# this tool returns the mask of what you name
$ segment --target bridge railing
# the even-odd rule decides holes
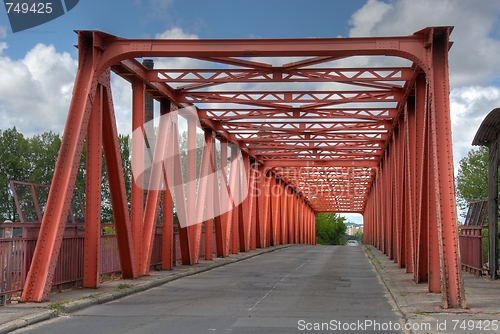
[[[459,231],[460,253],[462,265],[462,270],[467,271],[476,275],[480,276],[488,272],[488,268],[484,265],[486,262],[483,242],[489,238],[484,232],[488,231],[488,226],[486,225],[487,209],[487,201],[485,200],[470,203],[466,218],[464,225],[459,226]]]
[[[20,297],[29,270],[36,245],[38,232],[40,224],[16,223],[0,223],[0,305],[4,305]],[[83,281],[84,259],[84,224],[76,224],[66,228],[54,276],[53,289],[61,290],[65,287],[77,287],[82,285]],[[107,234],[101,234],[101,253],[100,278],[101,282],[120,278],[121,269],[117,241],[113,226],[107,224],[102,226],[107,228]],[[162,235],[162,230],[160,225],[156,232],[154,242],[151,265],[155,269],[161,269],[162,261],[161,253]],[[179,236],[178,232],[174,232],[173,244],[174,254],[173,265],[182,265]],[[204,258],[204,246],[199,257]],[[215,241],[212,249],[215,254]]]

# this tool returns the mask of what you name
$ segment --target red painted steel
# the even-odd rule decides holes
[[[175,206],[179,221],[191,223],[179,229],[179,243],[163,235],[163,267],[170,268],[170,262],[178,258],[171,253],[179,245],[184,265],[197,263],[201,255],[210,258],[210,235],[201,236],[211,230],[210,209],[220,213],[213,221],[217,256],[225,256],[255,248],[292,242],[315,244],[314,215],[319,212],[359,212],[365,216],[365,241],[375,245],[412,273],[416,282],[428,280],[430,292],[443,292],[443,307],[466,307],[459,267],[449,111],[447,56],[451,27],[426,28],[410,36],[394,37],[268,40],[166,40],[128,40],[98,32],[78,31],[80,64],[63,144],[54,178],[57,190],[51,190],[47,207],[52,210],[43,219],[41,239],[23,293],[24,300],[43,300],[50,288],[63,229],[62,218],[67,212],[77,166],[92,107],[103,90],[103,141],[107,165],[119,160],[116,131],[107,131],[114,123],[109,77],[110,69],[130,82],[133,92],[133,129],[141,128],[144,121],[144,95],[146,91],[156,100],[172,103],[171,110],[162,109],[162,116],[178,108],[193,106],[206,136],[198,183],[188,181],[185,193],[183,187],[174,187],[175,203],[167,201],[169,191],[148,190],[145,211],[141,177],[133,182],[130,219],[122,186],[116,187],[113,192],[122,200],[112,203],[122,217],[120,251],[124,273],[131,276],[147,274],[151,263],[157,209],[162,195],[165,211]],[[175,180],[183,180],[177,121],[173,120],[168,131],[159,130],[155,156],[176,155],[166,170],[153,168],[150,185],[171,172]],[[375,56],[404,57],[409,66],[370,68],[340,68],[334,61],[355,56]],[[185,57],[202,60],[213,65],[206,68],[188,69],[178,68],[146,69],[135,59],[143,57]],[[187,181],[196,180],[196,122],[188,118]],[[223,208],[238,198],[235,189],[248,189],[250,195],[227,212]],[[229,90],[231,83],[252,84],[256,89]],[[172,220],[164,217],[163,228],[171,232]],[[133,152],[135,160],[143,161],[143,149]],[[115,164],[111,169],[123,179],[122,171]],[[228,143],[231,147],[231,166],[228,170]],[[214,153],[217,140],[220,144],[220,153]],[[202,178],[212,172],[213,178]],[[287,57],[295,57],[291,64]]]
[[[96,94],[92,110],[87,134],[86,183],[86,195],[85,232],[84,283],[84,287],[95,288],[99,287],[100,240],[101,234],[101,187],[102,165],[102,124],[103,102],[103,87],[99,84]]]
[[[23,292],[23,299],[40,301],[46,299],[50,290],[57,261],[61,246],[64,229],[64,224],[68,213],[70,201],[76,179],[77,167],[79,163],[85,134],[90,114],[91,107],[88,101],[94,98],[97,79],[92,76],[92,69],[95,61],[93,48],[83,37],[79,35],[79,68],[75,82],[73,98],[65,130],[63,136],[60,152],[58,157],[52,186],[50,190],[45,214],[43,218],[39,241],[36,247],[34,257]]]
[[[136,149],[132,150],[132,160],[139,170],[143,170],[145,149],[144,141],[142,140],[144,135],[140,136],[140,133],[143,131],[144,117],[145,83],[138,79],[134,79],[132,82],[132,139]],[[143,174],[132,177],[131,184],[131,221],[134,249],[134,255],[137,260],[142,261],[143,241],[143,233],[144,193],[143,186],[145,183]],[[136,267],[136,275],[140,275],[141,266],[140,262]],[[135,132],[137,128],[141,128],[141,132]],[[134,138],[137,134],[141,138]]]
[[[443,307],[465,307],[465,295],[460,266],[460,254],[459,250],[455,194],[454,187],[451,125],[449,99],[448,51],[451,46],[449,40],[450,28],[433,29],[433,45],[430,51],[434,70],[431,76],[431,89],[432,93],[431,110],[431,136],[434,140],[433,144],[434,152],[434,181],[438,197],[437,206],[437,211],[438,234],[441,259]]]
[[[118,247],[120,254],[121,273],[124,278],[136,278],[136,267],[138,266],[134,255],[132,229],[131,225],[124,179],[118,134],[111,93],[110,76],[110,72],[106,70],[105,75],[103,94],[103,129],[103,148],[108,178],[111,201],[113,211]],[[42,229],[45,223],[42,220]]]
[[[487,208],[488,200],[484,200],[470,203],[465,221],[463,225],[459,226],[460,236],[459,234],[461,256],[462,260],[462,269],[480,276],[484,273],[488,273],[488,269],[484,265],[486,262],[484,258],[483,249],[483,240],[488,240],[488,236],[483,235],[483,230],[485,231],[489,228],[486,224],[486,219],[488,212]]]

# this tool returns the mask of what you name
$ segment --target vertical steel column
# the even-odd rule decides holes
[[[97,84],[96,80],[93,76],[94,50],[92,41],[80,33],[78,37],[79,41],[79,65],[69,112],[53,177],[52,185],[49,192],[45,213],[41,224],[39,236],[34,253],[32,263],[28,273],[22,295],[23,301],[41,301],[47,298],[50,291],[64,231],[81,155],[84,138],[87,128]],[[100,52],[96,49],[96,55]]]
[[[267,247],[271,245],[271,212],[272,208],[271,203],[272,175],[266,171],[264,167],[264,188],[263,195],[264,193],[263,214],[263,225],[262,223],[263,231],[263,247]]]
[[[201,236],[202,223],[197,223],[197,217],[201,217],[203,208],[197,205],[197,181],[196,177],[197,157],[196,153],[197,149],[197,136],[196,132],[197,124],[197,119],[191,116],[187,118],[188,129],[187,134],[188,149],[187,156],[187,206],[188,224],[187,228],[188,234],[188,244],[190,251],[190,264],[197,264],[199,261],[199,252]]]
[[[395,223],[393,214],[394,204],[393,198],[394,188],[394,161],[395,157],[391,148],[387,148],[388,153],[387,168],[387,175],[388,177],[387,182],[389,185],[387,188],[387,198],[392,205],[387,205],[386,208],[387,232],[387,255],[390,260],[394,259],[394,244],[395,246],[394,237],[394,227]]]
[[[291,244],[295,243],[294,236],[294,226],[295,218],[293,212],[294,208],[295,196],[295,192],[291,187],[289,190],[289,195],[287,196],[288,202],[288,206],[287,204],[288,209],[287,213],[288,221],[288,238],[287,242]]]
[[[132,82],[132,140],[134,144],[134,150],[132,150],[132,159],[134,166],[134,170],[144,171],[144,166],[145,146],[143,130],[144,121],[145,93],[145,85],[143,81],[135,78]],[[143,233],[144,229],[143,222],[144,198],[144,191],[143,186],[145,182],[144,174],[133,176],[131,182],[131,217],[132,233],[136,261],[135,268],[137,270],[136,275],[140,275],[143,247]],[[141,127],[141,133],[135,130]],[[133,137],[139,133],[139,138]]]
[[[188,230],[186,226],[182,227],[181,223],[186,224],[189,220],[184,183],[183,169],[181,157],[179,136],[178,113],[173,113],[170,121],[172,124],[169,139],[167,142],[167,154],[171,159],[173,166],[173,176],[174,184],[169,184],[170,190],[174,192],[176,210],[178,218],[179,241],[181,252],[182,264],[190,264],[191,258],[190,252]],[[175,110],[176,106],[171,106],[171,109]]]
[[[418,276],[419,259],[418,255],[419,249],[417,234],[418,234],[417,219],[419,209],[419,205],[417,183],[417,169],[419,162],[417,158],[417,154],[416,147],[417,143],[416,104],[415,96],[409,96],[407,100],[407,107],[406,118],[407,134],[408,138],[407,147],[408,152],[407,157],[407,174],[409,182],[408,183],[408,194],[410,207],[409,214],[410,227],[411,253],[413,278],[416,283],[418,281],[417,274]]]
[[[415,279],[417,283],[428,281],[428,269],[429,263],[428,258],[429,254],[428,235],[428,210],[429,204],[427,201],[428,196],[427,171],[427,166],[426,162],[429,158],[428,157],[426,141],[427,139],[427,87],[425,75],[421,74],[417,78],[415,85],[416,117],[416,149],[418,161],[416,165],[417,169],[416,199],[416,227],[417,233],[416,242],[418,246],[417,253],[417,263]]]
[[[400,252],[400,259],[399,264],[400,268],[407,268],[409,264],[408,261],[409,254],[408,243],[408,224],[406,220],[407,216],[407,203],[408,203],[406,190],[407,186],[407,179],[405,175],[405,162],[406,158],[405,141],[407,136],[406,133],[406,128],[403,121],[401,118],[399,128],[399,136],[396,142],[398,153],[398,167],[400,182],[399,195],[401,199],[400,206],[400,224],[401,228],[400,235],[400,243],[401,247]]]
[[[213,231],[214,221],[212,217],[214,217],[220,213],[215,211],[215,204],[220,204],[216,198],[220,192],[218,189],[218,181],[216,171],[216,158],[215,133],[210,129],[204,130],[205,147],[208,157],[206,175],[200,175],[200,180],[203,176],[207,178],[206,200],[206,218],[204,222],[205,230],[205,260],[213,260]]]
[[[279,194],[277,194],[280,188],[280,182],[276,179],[276,175],[272,175],[271,201],[272,211],[270,228],[271,226],[271,240],[272,244],[271,245],[275,246],[280,244],[279,236],[280,230],[280,217],[279,198]]]
[[[84,241],[84,249],[85,253],[84,260],[84,271],[83,286],[89,288],[99,288],[100,245],[101,225],[101,188],[102,166],[102,131],[103,91],[102,85],[98,85],[95,96],[90,118],[87,135],[86,176],[85,238]]]
[[[269,184],[270,180],[267,176],[267,172],[266,168],[263,164],[259,169],[260,176],[259,185],[260,192],[259,199],[259,226],[260,234],[257,235],[260,237],[260,248],[268,247],[267,243],[268,239],[267,236],[267,232],[269,223]]]
[[[174,193],[170,191],[168,180],[173,180],[174,170],[175,166],[172,158],[168,158],[163,160],[163,177],[164,183],[162,217],[162,269],[167,270],[173,270],[174,252],[174,203],[173,199]],[[162,99],[160,102],[160,113],[165,114],[171,111],[172,105],[170,101],[166,99]],[[172,128],[167,139],[166,152],[171,152],[173,132],[174,132]],[[169,125],[172,127],[173,124]]]
[[[397,128],[393,134],[391,141],[392,163],[391,170],[392,168],[393,182],[394,185],[393,190],[393,202],[394,204],[392,208],[393,228],[393,261],[399,264],[401,260],[402,234],[402,224],[401,203],[402,183],[401,172],[399,169],[399,154],[400,152],[396,143],[399,137],[399,132]]]
[[[428,104],[426,105],[427,111],[427,132],[426,134],[428,138],[427,143],[428,160],[426,160],[428,176],[425,181],[428,195],[428,222],[429,226],[428,230],[429,236],[429,241],[428,245],[429,249],[429,292],[434,293],[442,293],[441,278],[441,257],[440,252],[438,227],[437,216],[437,207],[436,203],[438,199],[436,191],[436,185],[434,181],[434,175],[435,171],[434,166],[433,155],[435,154],[433,144],[432,134],[430,129],[431,123],[431,97],[430,86],[427,92],[427,98]]]
[[[172,270],[174,257],[173,256],[173,243],[174,234],[173,223],[174,219],[173,212],[174,208],[172,195],[166,183],[164,192],[163,190],[162,231],[162,269],[167,270]],[[165,184],[168,178],[167,173],[172,173],[173,164],[167,162],[164,167],[164,176]]]
[[[142,239],[143,239],[142,248],[142,257],[141,262],[140,275],[147,275],[149,272],[156,228],[156,223],[158,211],[158,205],[160,198],[160,191],[162,184],[162,180],[165,156],[167,148],[167,142],[172,126],[165,116],[171,109],[170,101],[164,99],[161,101],[160,120],[158,129],[158,133],[154,147],[154,152],[151,169],[149,174],[150,178],[148,184],[146,203],[144,210],[143,227]],[[149,147],[153,146],[151,142]],[[151,138],[150,134],[147,138]]]
[[[228,213],[224,211],[221,215],[217,216],[215,220],[216,245],[218,257],[225,257],[229,256],[229,243],[227,235],[229,228],[227,224],[228,218]],[[220,143],[220,180],[220,197],[219,210],[220,206],[229,203],[229,199],[227,195],[228,188],[227,183],[227,141],[221,138]]]
[[[205,230],[205,250],[209,251],[205,255],[205,259],[207,259],[207,254],[211,260],[212,246],[212,231],[213,197],[208,195],[210,190],[212,193],[213,173],[211,172],[212,166],[212,151],[215,147],[212,145],[214,137],[211,130],[204,131],[204,143],[198,181],[198,190],[196,200],[196,215],[195,219],[196,223],[196,237],[198,241],[198,249],[200,248],[202,229],[204,226]],[[209,196],[211,201],[207,201]],[[206,218],[203,222],[204,217],[204,213]],[[198,251],[198,259],[199,257],[199,249]],[[207,222],[209,226],[207,227]]]
[[[258,186],[257,163],[251,160],[250,170],[248,186],[248,208],[246,216],[247,224],[246,228],[247,238],[248,249],[252,250],[256,249],[256,223],[257,217],[256,212],[257,200],[256,195],[257,197],[256,191]]]
[[[407,102],[404,113],[405,133],[405,162],[404,166],[405,174],[405,218],[404,222],[406,223],[406,250],[407,254],[406,273],[413,273],[415,264],[414,259],[415,259],[414,230],[414,210],[415,200],[413,192],[413,181],[414,173],[413,169],[415,165],[415,153],[411,146],[415,142],[414,119],[414,103]]]
[[[135,264],[132,231],[128,207],[128,203],[123,172],[120,147],[112,98],[110,79],[110,70],[108,69],[105,74],[106,89],[103,92],[104,99],[103,110],[103,142],[104,154],[109,185],[111,201],[113,212],[121,267],[122,277],[127,278],[137,278]]]
[[[432,97],[431,128],[434,151],[434,177],[433,181],[436,185],[438,234],[442,257],[441,262],[441,279],[443,286],[443,308],[465,308],[465,296],[460,265],[460,255],[458,241],[458,232],[456,212],[453,160],[449,96],[448,51],[450,46],[449,41],[450,28],[437,29],[433,30],[432,59]]]
[[[248,180],[247,187],[247,195],[243,201],[240,205],[241,211],[241,216],[239,220],[239,226],[238,230],[239,234],[239,243],[241,252],[245,252],[249,251],[250,247],[250,237],[251,219],[250,215],[252,195],[251,192],[252,186],[250,179],[251,175],[250,164],[250,157],[246,152],[242,152],[243,168],[242,167],[243,179],[240,176],[239,188],[240,193],[244,185],[243,180],[244,179]]]
[[[292,213],[293,221],[293,243],[298,245],[299,241],[299,237],[298,239],[299,231],[299,205],[299,201],[301,201],[300,195],[296,192],[295,195],[293,199],[293,215]]]
[[[285,186],[284,184],[282,194],[283,192],[282,203],[282,218],[283,222],[282,227],[282,243],[284,244],[288,244],[289,242],[289,219],[288,208],[289,188],[286,184]]]
[[[314,215],[313,211],[311,207],[309,207],[309,224],[308,233],[309,231],[308,244],[311,245],[312,245],[313,241],[313,232],[312,234],[314,223]]]
[[[304,227],[306,219],[306,204],[304,201],[300,201],[300,209],[299,236],[299,243],[302,244],[304,243]]]
[[[240,213],[241,204],[237,205],[234,202],[235,198],[235,194],[231,194],[231,201],[234,205],[232,209],[229,214],[230,222],[228,222],[228,226],[231,226],[231,254],[238,254],[240,246],[239,243],[239,221],[241,216]],[[231,145],[231,157],[230,180],[230,189],[235,189],[239,188],[240,171],[239,170],[240,165],[238,157],[237,146]]]

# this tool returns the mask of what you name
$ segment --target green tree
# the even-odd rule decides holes
[[[30,175],[26,181],[41,184],[50,184],[52,180],[58,154],[61,144],[61,140],[58,134],[54,134],[53,132],[46,132],[39,135],[36,135],[29,139],[29,160],[30,168],[29,166]]]
[[[316,216],[316,241],[318,244],[331,245],[337,245],[342,244],[342,240],[348,227],[343,222],[347,219],[335,213],[321,213]]]
[[[469,205],[470,202],[487,199],[488,197],[488,148],[482,146],[478,148],[470,150],[467,156],[460,160],[458,173],[456,179],[456,189],[457,203],[460,209],[466,209]]]
[[[26,138],[14,128],[0,131],[0,222],[5,220],[20,221],[17,212],[10,187],[10,180],[50,185],[52,180],[61,144],[60,136],[51,132],[46,132],[31,138]],[[131,180],[131,165],[129,135],[119,135],[119,142],[127,196],[130,202]],[[108,182],[104,159],[103,159],[101,184],[102,190],[102,210],[101,221],[106,222],[113,222],[113,217]],[[86,178],[86,142],[84,142],[81,158],[75,184],[75,189],[80,196],[82,202],[85,203]],[[83,219],[83,212],[78,200],[74,198],[73,209],[78,219]],[[46,199],[39,198],[39,202],[42,206]],[[49,193],[38,193],[39,196],[47,196]]]
[[[19,219],[10,187],[10,180],[28,180],[31,171],[29,159],[29,141],[15,128],[0,131],[0,221],[8,220],[19,221]]]
[[[124,174],[124,178],[127,197],[128,202],[130,203],[131,197],[131,189],[132,167],[131,161],[130,140],[130,135],[119,135],[118,138],[120,149],[122,161],[122,169]],[[105,165],[104,156],[103,159],[102,173],[101,186],[101,194],[102,198],[101,211],[101,222],[114,222],[112,209],[111,202],[111,197],[110,193],[108,176],[107,171]]]
[[[361,243],[363,242],[364,238],[363,229],[358,229],[355,233],[354,235],[355,239],[359,241]]]

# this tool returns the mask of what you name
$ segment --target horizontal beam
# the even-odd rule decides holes
[[[321,166],[330,167],[364,167],[368,168],[373,167],[378,167],[379,162],[375,160],[365,161],[351,161],[333,160],[325,161],[314,161],[298,159],[291,159],[287,160],[267,160],[262,162],[266,168],[281,167],[317,167]]]

